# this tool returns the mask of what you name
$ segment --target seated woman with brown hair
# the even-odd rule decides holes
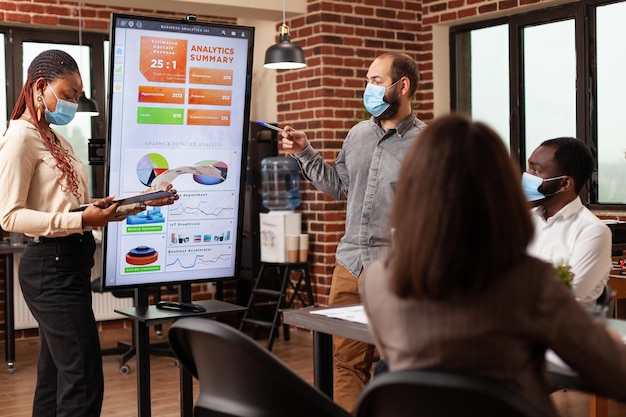
[[[457,114],[451,114],[437,119],[424,130],[406,155],[398,180],[390,220],[392,246],[387,257],[369,266],[362,275],[360,286],[362,299],[376,344],[391,371],[425,368],[466,373],[494,379],[510,387],[550,414],[558,415],[548,395],[544,356],[546,349],[552,349],[566,362],[599,394],[626,401],[626,346],[599,323],[594,321],[575,299],[571,291],[559,278],[551,265],[526,254],[526,248],[533,235],[528,209],[520,184],[520,171],[511,160],[502,140],[487,126]]]

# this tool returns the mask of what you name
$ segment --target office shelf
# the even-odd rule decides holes
[[[314,301],[309,272],[309,266],[307,262],[287,263],[270,263],[262,262],[251,292],[246,311],[240,324],[240,331],[251,326],[255,332],[259,329],[269,329],[267,349],[271,351],[274,339],[278,335],[280,323],[280,310],[291,307],[297,299],[303,306],[314,306]],[[283,335],[285,340],[289,340],[289,325],[283,325]]]

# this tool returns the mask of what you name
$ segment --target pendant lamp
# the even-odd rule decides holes
[[[289,28],[285,22],[285,0],[283,0],[283,22],[280,28],[279,35],[279,41],[266,50],[264,67],[272,69],[294,69],[303,68],[307,66],[302,48],[290,41]]]
[[[92,99],[87,98],[83,90],[77,102],[78,106],[76,111],[88,116],[99,116],[99,111],[97,103]],[[82,50],[82,7],[83,3],[79,2],[78,6],[79,28],[79,46]],[[82,54],[82,52],[79,52],[79,58]]]
[[[97,103],[93,100],[87,98],[84,92],[82,92],[77,102],[78,105],[77,112],[80,112],[90,116],[95,116],[99,115],[99,111]]]

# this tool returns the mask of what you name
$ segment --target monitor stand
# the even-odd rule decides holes
[[[151,417],[150,380],[150,363],[149,326],[164,323],[171,322],[184,317],[213,317],[228,313],[241,313],[247,308],[215,299],[197,301],[195,302],[205,307],[205,312],[199,312],[161,310],[149,305],[149,292],[146,288],[138,287],[135,291],[135,307],[131,308],[116,309],[115,312],[126,316],[134,320],[134,328],[137,351],[137,413],[138,417]],[[180,365],[180,398],[181,416],[191,416],[193,412],[193,385],[192,374]],[[184,302],[191,302],[191,283],[179,284],[179,301]]]

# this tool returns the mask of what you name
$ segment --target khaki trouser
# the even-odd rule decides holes
[[[374,353],[374,346],[354,340],[333,336],[334,350],[334,402],[349,412],[354,413],[358,397],[365,384],[370,380],[370,370],[372,365]],[[358,289],[359,281],[343,266],[336,264],[333,274],[329,297],[329,306],[336,306],[361,303]]]

